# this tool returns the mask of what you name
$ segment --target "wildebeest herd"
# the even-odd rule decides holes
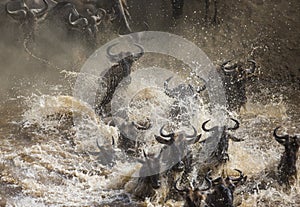
[[[188,120],[184,124],[192,130],[192,134],[182,130],[166,133],[165,126],[161,127],[159,134],[152,138],[162,147],[158,155],[148,154],[138,147],[144,144],[132,140],[121,133],[119,139],[119,143],[112,143],[131,155],[145,158],[141,161],[140,176],[132,193],[138,201],[155,195],[155,191],[167,185],[170,191],[166,199],[185,200],[185,207],[204,206],[214,207],[233,206],[234,200],[233,194],[236,187],[247,182],[247,178],[240,169],[234,169],[239,173],[239,177],[223,176],[212,178],[211,174],[230,159],[228,152],[229,143],[230,139],[237,142],[243,141],[243,137],[235,137],[228,132],[237,130],[240,124],[236,119],[230,118],[234,125],[208,127],[210,120],[205,121],[202,125],[202,132],[211,133],[205,140],[201,140],[201,134]],[[69,0],[55,1],[45,0],[28,3],[23,0],[18,1],[9,1],[5,6],[6,13],[12,18],[19,22],[27,39],[33,40],[37,26],[41,22],[47,19],[63,22],[71,33],[77,33],[84,37],[88,44],[95,46],[100,25],[102,21],[113,21],[117,19],[121,22],[119,26],[124,26],[128,32],[132,32],[129,22],[130,16],[127,6],[126,0],[113,0],[109,1],[87,0],[83,1]],[[110,103],[117,87],[124,78],[130,76],[132,64],[144,55],[144,50],[142,46],[135,44],[139,50],[136,54],[124,51],[117,54],[112,54],[111,50],[114,45],[107,48],[107,56],[113,60],[118,60],[103,76],[102,82],[106,91],[99,91],[102,95],[101,99],[97,101],[96,112],[103,118],[111,117]],[[255,60],[246,60],[251,64],[250,68],[245,68],[247,64],[240,62],[230,65],[231,61],[227,61],[218,68],[224,87],[229,111],[239,111],[247,102],[246,89],[247,80],[255,71],[257,66]],[[278,143],[284,146],[285,150],[278,165],[278,182],[282,185],[291,186],[297,178],[296,164],[300,142],[300,136],[278,135],[279,126],[274,131],[273,136]],[[187,96],[193,96],[205,90],[205,86],[195,89],[189,85],[182,85],[172,90],[168,88],[168,78],[164,84],[166,95],[174,99],[174,110],[170,112],[170,117],[176,118],[186,111],[178,106],[178,99],[183,99]],[[174,18],[178,18],[182,15],[184,0],[171,0]],[[136,130],[147,130],[151,128],[151,122],[145,124],[133,123],[128,125]],[[198,169],[197,180],[190,180],[190,175],[194,169]],[[217,23],[217,0],[213,0],[215,11],[213,19]],[[202,146],[198,153],[192,150],[192,146],[197,144]],[[205,17],[207,20],[210,1],[206,0],[206,13]],[[161,165],[169,165],[168,171],[160,172]],[[100,156],[105,149],[97,143],[100,150]],[[110,125],[116,126],[111,120]]]
[[[240,124],[238,120],[231,118],[233,126],[230,124],[223,126],[208,127],[210,120],[205,121],[202,125],[202,132],[211,133],[206,139],[201,140],[201,136],[196,129],[189,121],[185,121],[184,125],[193,130],[190,132],[183,130],[166,132],[166,125],[162,126],[158,134],[152,138],[162,146],[159,154],[148,154],[140,147],[146,144],[137,139],[134,140],[121,133],[119,139],[118,147],[132,156],[140,157],[142,156],[146,159],[139,162],[143,164],[139,172],[139,177],[134,188],[130,192],[136,199],[141,200],[155,196],[155,191],[159,190],[164,185],[168,186],[169,192],[165,199],[185,199],[185,206],[212,206],[217,207],[230,206],[234,206],[234,192],[237,186],[247,183],[247,178],[240,169],[234,169],[239,173],[239,177],[223,176],[212,179],[211,173],[218,170],[222,166],[230,159],[230,155],[228,154],[229,140],[240,142],[245,139],[242,137],[236,137],[228,132],[239,129]],[[247,60],[250,64],[249,68],[244,68],[243,64],[239,62],[230,66],[228,61],[222,64],[219,70],[221,76],[224,83],[225,93],[228,103],[227,110],[239,112],[241,107],[245,106],[247,100],[246,93],[246,84],[248,75],[254,73],[257,67],[255,60]],[[294,184],[297,177],[296,163],[298,155],[300,140],[300,136],[280,135],[276,134],[279,128],[278,126],[274,131],[273,135],[276,141],[285,147],[285,150],[278,166],[276,178],[279,184],[288,187]],[[124,77],[130,76],[130,69],[133,62],[138,60],[144,53],[141,46],[135,45],[141,50],[138,55],[131,53],[126,54],[128,59],[124,58],[109,70],[105,75],[109,74],[109,78],[105,78],[107,89],[103,99],[105,104],[97,106],[99,115],[105,118],[111,117],[109,109],[110,102],[115,89]],[[167,96],[171,97],[175,100],[170,112],[170,120],[177,122],[171,118],[182,115],[185,111],[177,105],[179,100],[191,96],[199,95],[200,91],[205,91],[205,86],[195,89],[190,85],[183,83],[173,89],[169,89],[168,84],[171,78],[168,78],[164,84],[164,91]],[[137,137],[138,131],[143,131],[151,128],[151,121],[148,119],[149,123],[135,123],[127,124],[126,127],[137,132],[130,134]],[[197,180],[190,180],[190,176],[194,169],[197,169]],[[192,150],[192,146],[199,144],[203,147],[198,151]],[[166,171],[160,172],[162,166],[169,166]],[[111,120],[110,118],[110,125],[117,126]],[[119,129],[122,131],[124,126],[124,122]],[[106,52],[110,54],[110,47]],[[187,187],[179,187],[180,184]],[[202,185],[197,184],[203,181]],[[123,52],[118,55],[122,56]]]

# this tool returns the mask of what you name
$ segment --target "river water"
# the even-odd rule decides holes
[[[170,189],[166,186],[158,189],[155,196],[142,202],[131,198],[130,188],[133,175],[138,172],[140,165],[133,163],[127,163],[128,159],[121,159],[124,154],[117,149],[120,159],[112,166],[99,162],[100,153],[95,140],[100,138],[104,145],[110,145],[112,136],[117,140],[118,132],[116,128],[104,124],[88,104],[73,97],[73,90],[77,73],[85,60],[84,51],[80,46],[71,51],[65,49],[60,51],[54,50],[45,52],[45,48],[36,50],[50,59],[55,65],[64,66],[59,70],[34,60],[23,51],[21,42],[8,37],[12,30],[4,31],[3,43],[1,42],[1,67],[0,144],[0,206],[172,206],[183,206],[183,201],[164,200],[165,196]],[[253,58],[257,60],[259,67],[255,78],[248,83],[247,88],[248,103],[240,112],[227,112],[240,121],[240,128],[232,134],[245,140],[241,142],[230,142],[229,147],[230,161],[213,174],[219,175],[223,172],[231,176],[236,168],[242,170],[249,180],[243,185],[238,187],[235,192],[235,206],[251,207],[256,206],[288,206],[295,207],[300,206],[300,183],[298,179],[289,190],[279,185],[276,179],[277,166],[284,149],[273,137],[273,130],[278,126],[282,126],[278,133],[299,134],[300,114],[299,100],[300,94],[299,71],[299,1],[257,1],[246,2],[227,1],[219,12],[222,17],[220,26],[203,27],[195,17],[198,12],[189,12],[185,20],[170,28],[161,27],[167,22],[155,25],[152,21],[153,28],[165,30],[183,36],[198,45],[216,65],[230,58]],[[171,101],[162,93],[148,91],[148,96],[144,99],[147,109],[138,110],[142,118],[149,116],[148,109],[158,104],[163,109]],[[154,55],[141,60],[146,66],[154,64],[168,68],[175,65],[170,64],[168,59],[158,58]],[[201,132],[201,124],[211,116],[204,111],[200,118],[192,121],[197,130]],[[148,135],[159,134],[159,125]],[[141,64],[134,65],[134,70],[138,70]],[[206,103],[202,103],[202,110],[206,109]],[[137,118],[132,111],[131,118]],[[64,68],[72,72],[62,72]],[[112,38],[105,37],[102,42]],[[65,43],[69,49],[71,43]],[[187,8],[191,11],[193,4]],[[296,166],[300,168],[299,160]],[[9,41],[5,42],[6,37]]]

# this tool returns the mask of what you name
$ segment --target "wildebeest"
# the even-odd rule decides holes
[[[179,170],[183,170],[184,167],[186,171],[187,170],[191,167],[189,166],[185,166],[185,163],[187,163],[187,157],[191,158],[189,156],[191,152],[188,148],[188,144],[189,145],[193,144],[199,141],[201,137],[201,134],[197,136],[197,131],[193,126],[193,134],[189,135],[184,131],[172,132],[166,135],[163,131],[164,125],[160,130],[160,136],[155,135],[155,139],[160,143],[166,145],[162,152],[162,161],[174,170],[178,171]]]
[[[108,16],[109,17],[108,20],[112,21],[119,20],[120,24],[126,28],[127,32],[131,33],[132,31],[128,20],[131,18],[130,14],[128,10],[127,0],[105,0],[107,1],[99,0],[86,0],[91,3],[92,2],[99,8],[105,8],[103,9],[107,10]]]
[[[247,176],[243,175],[242,171],[235,169],[237,171],[241,174],[238,178],[233,178],[228,176],[225,178],[219,177],[212,180],[210,176],[211,171],[208,172],[205,177],[205,181],[209,184],[207,187],[202,189],[198,187],[194,188],[193,185],[191,188],[179,189],[177,186],[177,180],[174,186],[177,191],[181,193],[185,193],[185,205],[183,206],[190,207],[197,207],[201,206],[212,207],[233,207],[233,193],[236,186],[242,182],[246,182]]]
[[[220,71],[224,86],[225,90],[225,93],[229,110],[235,110],[239,111],[241,107],[245,105],[247,101],[246,92],[246,85],[249,75],[254,73],[256,68],[256,62],[253,60],[248,60],[248,62],[253,65],[250,68],[246,69],[243,68],[243,64],[240,62],[234,64],[230,66],[227,65],[232,61],[230,60],[225,62],[221,65],[221,71]]]
[[[244,139],[239,139],[228,133],[228,131],[237,130],[239,127],[239,122],[231,117],[231,120],[235,122],[235,126],[231,127],[225,126],[222,127],[216,126],[209,129],[206,128],[206,125],[210,120],[205,121],[202,125],[202,129],[206,132],[213,132],[213,134],[206,139],[202,141],[203,145],[203,151],[207,150],[212,151],[208,160],[206,161],[209,163],[213,166],[220,165],[218,164],[223,163],[229,160],[229,156],[227,152],[228,151],[229,143],[229,139],[231,139],[234,141],[238,142],[243,140]],[[210,145],[215,145],[213,146]]]
[[[279,143],[285,147],[285,150],[281,158],[280,162],[278,166],[278,170],[279,180],[280,184],[285,184],[289,186],[289,185],[294,183],[297,178],[297,172],[296,163],[298,158],[298,154],[300,143],[300,136],[295,135],[295,136],[286,135],[280,136],[277,134],[277,130],[281,127],[278,127],[274,129],[273,135],[278,143]]]
[[[204,83],[204,85],[200,87],[201,86],[199,86],[195,88],[190,84],[181,83],[179,85],[172,89],[169,88],[169,81],[173,78],[171,77],[164,82],[164,91],[166,95],[170,97],[175,99],[175,100],[172,105],[169,114],[170,112],[170,118],[177,123],[181,122],[185,125],[189,125],[190,119],[190,117],[188,113],[189,108],[194,106],[191,106],[191,99],[197,99],[198,94],[206,89],[205,81],[202,79]]]
[[[86,1],[72,0],[65,0],[61,1],[57,1],[57,4],[51,9],[52,17],[54,13],[58,13],[64,17],[60,20],[65,22],[67,27],[72,30],[77,30],[85,39],[88,44],[88,46],[93,48],[97,45],[97,41],[98,27],[106,15],[106,11],[102,8],[96,7],[95,3]],[[55,19],[55,14],[54,17]]]
[[[110,111],[110,106],[108,106],[113,97],[115,91],[118,86],[122,80],[130,75],[131,71],[132,64],[136,61],[141,57],[142,57],[144,53],[144,48],[137,44],[133,44],[140,50],[138,53],[128,52],[121,52],[117,54],[111,54],[111,50],[117,43],[111,45],[107,48],[107,52],[108,58],[112,61],[117,62],[113,66],[106,71],[105,72],[100,81],[102,91],[99,91],[99,93],[102,93],[102,99],[97,101],[96,109],[97,113],[103,116],[109,115]]]
[[[112,167],[115,163],[116,159],[116,154],[115,145],[116,147],[115,141],[113,136],[111,144],[107,145],[100,145],[100,144],[97,138],[96,142],[97,146],[100,151],[101,152],[94,153],[94,152],[90,154],[94,154],[98,156],[98,162],[103,165],[110,166]]]
[[[178,187],[178,183],[179,179],[175,182],[174,186],[175,190],[181,194],[183,194],[185,198],[185,202],[184,207],[200,207],[202,204],[205,205],[205,200],[212,186],[212,182],[210,178],[209,177],[210,172],[208,172],[205,177],[205,181],[208,183],[207,187],[201,188],[198,186],[194,187],[192,183],[190,187],[181,189]]]
[[[150,157],[143,151],[144,156],[146,160],[140,160],[138,161],[142,163],[142,166],[139,171],[139,177],[133,193],[136,197],[143,200],[147,197],[151,197],[155,194],[154,190],[159,188],[161,186],[160,179],[160,173],[159,175],[160,169],[160,163],[161,151],[160,154],[156,157]]]
[[[6,3],[5,8],[6,13],[11,17],[19,22],[22,26],[25,38],[34,38],[34,32],[35,32],[38,21],[42,20],[45,15],[46,15],[48,8],[48,4],[47,0],[43,0],[44,5],[40,8],[29,8],[27,4],[26,4],[24,0],[21,0],[18,6],[16,1],[10,1]]]
[[[185,202],[184,206],[189,207],[198,207],[202,206],[211,207],[233,207],[233,199],[234,201],[233,193],[237,185],[241,183],[246,181],[247,177],[243,175],[243,174],[240,170],[234,169],[239,172],[240,176],[237,178],[233,178],[228,176],[225,178],[219,177],[212,180],[210,176],[211,171],[208,172],[205,177],[205,181],[209,184],[207,187],[202,189],[198,187],[194,187],[182,189],[179,189],[177,185],[177,180],[174,186],[177,191],[185,194]]]
[[[205,201],[208,207],[233,207],[233,203],[234,199],[233,194],[235,189],[237,185],[246,181],[247,177],[243,175],[242,171],[235,169],[241,175],[237,178],[232,178],[228,176],[225,179],[221,177],[219,177],[211,181],[212,185],[212,192],[210,192],[207,196]]]

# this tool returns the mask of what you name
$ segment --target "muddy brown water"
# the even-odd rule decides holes
[[[76,78],[76,74],[90,53],[82,42],[75,38],[67,41],[63,30],[56,33],[43,24],[39,27],[34,44],[30,46],[36,53],[54,63],[59,68],[54,68],[33,58],[26,53],[23,47],[22,34],[18,24],[5,15],[3,8],[4,3],[1,3],[1,13],[0,27],[3,34],[0,38],[0,60],[1,64],[0,89],[0,206],[182,206],[182,201],[164,200],[164,196],[169,189],[165,187],[157,190],[156,196],[143,202],[132,200],[129,192],[130,178],[121,176],[117,172],[123,168],[131,176],[139,167],[131,169],[121,161],[111,168],[100,164],[95,155],[86,152],[98,152],[95,141],[98,132],[104,137],[116,136],[116,129],[99,124],[98,117],[85,104],[72,98],[72,92]],[[169,1],[157,1],[150,3],[143,0],[143,5],[136,0],[132,0],[128,2],[132,17],[132,27],[137,31],[144,29],[143,20],[147,21],[151,30],[166,31],[182,36],[198,45],[216,65],[230,59],[245,60],[249,58],[255,59],[259,66],[256,76],[248,85],[246,110],[242,109],[239,113],[232,112],[230,115],[239,119],[242,125],[234,134],[239,137],[243,137],[245,141],[236,143],[230,142],[229,152],[230,160],[217,174],[223,170],[230,175],[233,168],[241,169],[248,178],[249,182],[237,188],[235,195],[235,206],[300,206],[300,184],[299,179],[288,191],[269,175],[275,172],[283,149],[272,137],[274,127],[283,126],[279,133],[299,134],[300,114],[299,99],[300,91],[300,26],[300,3],[296,0],[289,1],[277,0],[228,1],[219,3],[219,25],[207,24],[203,21],[204,13],[204,3],[197,0],[185,3],[184,16],[175,22],[171,19]],[[145,56],[133,69],[154,64],[168,68],[179,65],[171,60],[153,56]],[[108,27],[99,37],[99,46],[118,36]],[[72,116],[80,120],[82,134],[76,136],[76,130],[72,126]],[[71,71],[76,73],[66,73],[61,70]],[[196,127],[199,131],[201,123]],[[296,166],[299,170],[300,161]],[[62,39],[62,43],[57,42]]]

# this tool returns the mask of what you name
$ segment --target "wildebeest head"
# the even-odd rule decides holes
[[[208,193],[212,186],[212,182],[210,178],[209,177],[210,172],[208,172],[205,177],[205,181],[206,181],[208,185],[204,188],[200,188],[199,186],[195,187],[194,187],[192,183],[191,186],[182,189],[178,188],[178,183],[179,179],[175,182],[174,187],[176,191],[182,194],[184,194],[185,198],[186,201],[185,206],[192,207],[196,207],[201,206],[201,203],[205,201]]]
[[[74,28],[78,29],[82,32],[84,32],[88,40],[94,45],[97,37],[98,27],[100,24],[102,20],[106,15],[106,11],[104,9],[100,8],[96,8],[92,6],[91,7],[85,6],[84,11],[83,9],[84,12],[79,13],[75,7],[75,12],[71,12],[69,15],[69,24]]]
[[[248,60],[249,63],[251,63],[251,67],[246,69],[243,68],[243,64],[240,62],[234,64],[230,66],[225,66],[233,60],[230,60],[225,62],[221,65],[221,68],[225,75],[228,75],[234,78],[236,78],[236,81],[238,81],[246,78],[247,75],[252,74],[255,72],[256,66],[256,62],[253,60]]]
[[[205,201],[208,206],[221,207],[225,207],[223,206],[229,207],[233,207],[233,198],[234,200],[233,194],[236,187],[239,184],[246,181],[247,177],[243,175],[242,171],[235,169],[241,175],[237,178],[227,177],[225,179],[221,177],[219,177],[211,181],[212,183],[212,192],[208,194],[206,199]]]
[[[99,144],[98,139],[96,141],[98,149],[99,147],[100,153],[98,159],[101,164],[106,165],[113,166],[115,164],[116,154],[114,147],[115,146],[115,142],[114,137],[112,137],[112,141],[111,145],[109,145],[103,146]]]
[[[256,68],[256,62],[253,60],[248,60],[248,61],[251,65],[249,69],[244,69],[244,64],[240,62],[234,64],[229,66],[227,65],[232,61],[230,60],[228,61],[227,61],[221,65],[221,75],[223,82],[225,90],[225,93],[228,105],[228,109],[231,110],[240,110],[241,107],[245,105],[247,100],[246,91],[246,84],[247,80],[250,76],[250,75],[254,73]]]
[[[48,9],[48,5],[49,7],[47,0],[43,0],[44,4],[44,7],[39,9],[30,9],[27,5],[24,0],[22,0],[20,3],[20,4],[19,8],[12,9],[11,6],[12,2],[8,2],[5,7],[6,12],[14,19],[20,21],[34,21],[39,18],[43,17],[46,13]]]
[[[179,144],[184,142],[186,144],[191,144],[195,143],[199,141],[201,137],[201,134],[197,136],[197,131],[194,126],[192,126],[193,130],[193,134],[190,135],[185,132],[186,131],[172,132],[166,135],[163,131],[165,125],[161,127],[160,132],[160,136],[156,136],[155,134],[155,138],[159,143],[168,145],[172,145],[175,141]]]
[[[206,89],[205,80],[204,80],[201,78],[204,83],[204,85],[203,86],[194,88],[191,84],[183,84],[185,83],[180,84],[176,87],[172,89],[169,89],[168,84],[169,86],[169,81],[174,77],[170,76],[164,83],[164,88],[166,95],[171,96],[169,97],[175,98],[186,101],[188,97],[195,97],[196,94],[202,92],[200,91],[204,91]]]
[[[153,196],[156,192],[154,190],[159,188],[161,184],[160,181],[160,159],[161,153],[156,157],[151,157],[146,154],[144,150],[143,152],[145,160],[138,160],[138,161],[143,164],[139,171],[139,176],[138,181],[133,193],[135,196],[141,199],[145,199],[144,198]]]
[[[118,44],[119,43],[117,43],[110,45],[107,49],[107,54],[108,58],[112,61],[118,62],[123,69],[123,77],[124,77],[128,76],[131,72],[131,67],[134,61],[138,60],[139,58],[143,56],[144,52],[144,48],[138,44],[133,44],[140,50],[138,53],[126,52],[122,52],[115,54],[112,53],[111,50],[114,46]]]
[[[193,134],[188,135],[185,131],[173,132],[166,134],[163,131],[164,125],[160,130],[160,136],[155,135],[155,138],[159,143],[167,145],[163,149],[163,161],[167,164],[173,167],[171,168],[178,171],[179,171],[183,170],[184,165],[182,161],[186,156],[189,152],[188,149],[188,145],[194,144],[195,143],[199,141],[201,137],[201,134],[197,136],[197,130],[192,126],[193,130]],[[190,166],[184,166],[188,168]]]
[[[278,127],[274,129],[273,135],[278,143],[279,143],[285,147],[285,150],[281,158],[280,163],[278,167],[279,173],[279,178],[281,183],[289,184],[292,180],[293,183],[293,177],[297,178],[297,171],[296,164],[300,143],[300,136],[294,135],[296,136],[284,135],[280,136],[277,134],[277,130],[281,127]]]
[[[216,150],[212,152],[212,155],[216,157],[219,162],[226,162],[229,158],[229,157],[227,153],[229,145],[229,139],[231,139],[234,141],[241,141],[243,140],[238,138],[228,133],[229,129],[230,131],[237,130],[239,127],[239,122],[231,117],[231,120],[235,122],[235,125],[232,127],[225,126],[221,128],[218,126],[213,127],[209,129],[206,128],[206,125],[210,120],[205,121],[202,125],[202,127],[203,131],[208,132],[213,132],[213,133],[210,137],[203,141],[204,142],[217,142],[217,146]]]

